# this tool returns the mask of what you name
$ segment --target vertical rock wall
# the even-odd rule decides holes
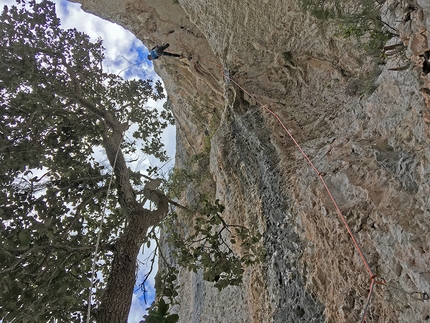
[[[227,72],[261,102],[277,113],[321,172],[360,244],[373,272],[386,280],[388,285],[377,285],[369,310],[368,322],[430,322],[429,300],[424,300],[423,292],[430,293],[430,145],[430,78],[422,73],[429,45],[430,8],[426,0],[408,4],[388,0],[383,10],[385,20],[399,31],[401,37],[391,40],[389,44],[404,43],[403,55],[389,55],[385,65],[377,67],[377,78],[373,78],[374,67],[353,42],[336,36],[336,27],[321,23],[304,15],[294,0],[238,0],[234,1],[214,0],[104,1],[84,0],[84,9],[128,27],[148,46],[169,42],[173,51],[184,53],[189,59],[179,60],[164,58],[155,62],[156,70],[165,82],[177,121],[177,166],[185,165],[187,158],[204,150],[204,129],[212,134],[209,169],[215,194],[226,207],[227,221],[260,229],[264,234],[267,253],[265,264],[247,269],[242,287],[229,287],[220,293],[198,275],[181,271],[181,280],[184,286],[180,296],[181,307],[177,309],[183,322],[358,322],[364,307],[370,283],[368,274],[320,181],[275,119],[252,98],[234,84],[226,82],[221,71]]]

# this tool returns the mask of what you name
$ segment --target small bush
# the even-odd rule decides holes
[[[340,27],[337,35],[346,38],[354,37],[357,40],[361,48],[372,55],[376,55],[382,52],[383,46],[391,37],[396,36],[392,32],[396,31],[383,22],[380,15],[380,8],[384,2],[379,2],[372,0],[339,1],[335,0],[300,0],[301,7],[306,12],[321,20],[331,20]]]

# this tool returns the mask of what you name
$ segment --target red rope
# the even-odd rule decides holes
[[[350,236],[352,240],[354,245],[358,252],[368,272],[371,279],[374,275],[363,253],[348,224],[332,194],[323,178],[323,174],[319,171],[304,151],[291,133],[286,127],[278,115],[263,104],[250,93],[241,86],[239,84],[223,73],[223,75],[236,85],[251,97],[258,103],[267,111],[275,117],[284,130],[292,140],[303,156],[315,172],[320,179],[335,207],[337,212],[340,217]]]
[[[278,122],[294,143],[305,159],[315,172],[321,181],[334,206],[346,229],[351,238],[354,245],[369,275],[371,280],[370,289],[367,299],[366,305],[364,309],[362,318],[360,323],[365,323],[366,315],[373,291],[376,283],[381,284],[385,283],[376,281],[376,277],[373,273],[365,257],[363,252],[356,239],[351,229],[341,211],[338,205],[326,183],[323,178],[324,173],[320,173],[316,167],[301,147],[294,137],[281,120],[279,116],[274,112],[257,99],[255,96],[250,93],[228,75],[225,74],[221,65],[211,62],[213,64],[220,67],[222,75],[227,79],[234,83],[237,86],[256,101],[260,106],[268,112],[275,117]]]
[[[365,307],[362,315],[361,322],[362,323],[364,323],[366,319],[366,315],[368,310],[368,308],[370,304],[371,298],[373,294],[375,283],[379,283],[375,280],[375,277],[372,277],[371,280],[371,284],[370,286],[368,295]]]

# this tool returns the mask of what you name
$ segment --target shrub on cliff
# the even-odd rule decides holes
[[[45,0],[39,1],[29,0],[27,4],[5,7],[0,17],[0,174],[0,275],[0,318],[5,322],[81,322],[126,323],[136,281],[136,259],[142,245],[155,238],[154,229],[168,219],[169,198],[157,188],[154,181],[144,184],[143,175],[129,169],[125,156],[139,149],[162,160],[167,159],[159,136],[171,118],[167,111],[161,113],[145,105],[149,99],[158,100],[164,97],[161,84],[146,80],[124,80],[116,75],[102,71],[103,49],[101,40],[92,42],[88,36],[73,29],[63,30],[55,13],[54,4]],[[220,212],[211,209],[205,221],[200,221],[201,229],[195,228],[200,242],[208,241],[190,264],[210,266],[210,260],[227,255],[216,239],[223,239],[216,226],[225,231]],[[148,320],[158,322],[157,315],[166,320],[175,321],[176,315],[166,315],[166,306],[160,298],[157,309],[151,309],[154,318]],[[110,166],[107,170],[92,156],[95,147],[103,147]],[[221,278],[232,267],[235,274],[241,271],[235,266],[216,267]],[[174,281],[174,271],[161,278],[161,284],[165,286]],[[134,128],[132,141],[124,140],[124,132]],[[216,255],[203,253],[211,245],[215,246]],[[152,200],[154,208],[144,208],[144,199]],[[184,240],[178,247],[195,247]],[[97,259],[92,270],[93,256],[98,246]],[[93,285],[93,297],[87,297]],[[104,214],[103,226],[98,226]],[[114,175],[111,189],[111,171]]]
[[[328,20],[336,23],[339,27],[338,35],[346,38],[353,37],[358,41],[367,52],[378,55],[383,51],[383,46],[385,42],[395,35],[395,30],[384,22],[381,18],[381,9],[385,3],[385,1],[366,0],[352,1],[320,0],[300,0],[302,9],[321,20]]]

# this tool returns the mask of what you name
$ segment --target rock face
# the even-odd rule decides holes
[[[181,271],[180,307],[176,308],[183,322],[359,322],[369,290],[370,277],[317,174],[308,164],[269,109],[284,123],[323,177],[351,228],[378,282],[371,301],[366,322],[430,322],[430,305],[426,295],[430,294],[430,75],[423,72],[430,68],[430,6],[427,0],[420,0],[403,8],[397,1],[387,1],[383,8],[384,20],[398,31],[399,37],[389,41],[386,53],[386,64],[375,69],[354,42],[336,36],[336,26],[320,22],[304,14],[294,0],[207,0],[156,0],[82,0],[84,9],[127,27],[149,47],[168,42],[174,52],[182,52],[187,59],[163,58],[155,61],[155,69],[164,81],[177,121],[177,167],[183,167],[190,157],[205,149],[205,129],[211,136],[209,172],[214,193],[226,207],[227,221],[254,227],[264,234],[267,254],[264,264],[246,270],[243,286],[227,288],[220,293],[197,274]],[[227,74],[247,92],[225,78]],[[390,51],[397,48],[402,49],[398,55]]]

